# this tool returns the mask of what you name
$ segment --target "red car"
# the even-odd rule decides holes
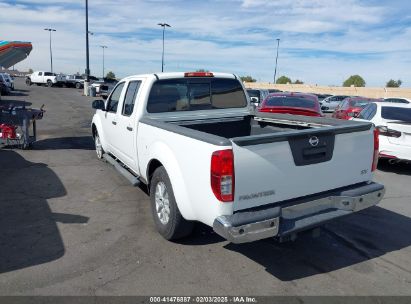
[[[268,95],[261,104],[257,111],[262,112],[275,113],[288,114],[310,116],[323,116],[317,96],[309,94],[299,93],[290,93],[283,92],[279,93],[273,93]]]
[[[344,99],[337,107],[332,116],[334,118],[349,120],[349,119],[357,116],[362,110],[366,105],[372,102],[380,102],[384,100],[380,99],[360,97],[351,97]]]

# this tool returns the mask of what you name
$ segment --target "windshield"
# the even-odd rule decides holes
[[[257,97],[259,100],[260,96],[260,92],[257,90],[247,90],[248,95],[251,97]]]
[[[381,112],[381,117],[387,120],[410,122],[411,122],[411,108],[393,107],[382,107]]]
[[[292,97],[282,96],[269,96],[265,101],[264,106],[276,106],[295,107],[304,108],[317,110],[317,102],[312,99],[310,99],[302,97],[290,96]]]
[[[351,102],[351,106],[354,107],[358,107],[363,108],[371,102],[368,100],[354,100],[352,101]]]
[[[150,93],[147,105],[147,111],[150,113],[155,113],[179,111],[206,110],[211,109],[240,108],[247,106],[247,100],[242,87],[239,81],[234,79],[214,78],[203,78],[199,77],[194,79],[188,78],[173,79],[159,80],[154,83]]]

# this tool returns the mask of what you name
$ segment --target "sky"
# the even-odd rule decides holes
[[[277,44],[276,38],[280,38],[277,77],[285,75],[294,80],[299,79],[308,84],[329,85],[339,85],[352,74],[359,74],[365,79],[367,86],[384,86],[389,79],[401,79],[404,87],[411,87],[411,0],[376,1],[370,0],[174,0],[89,0],[89,30],[94,34],[90,36],[90,64],[91,74],[100,77],[102,73],[103,50],[100,46],[105,44],[105,72],[113,71],[118,78],[136,74],[161,72],[162,38],[162,28],[156,24],[166,22],[172,26],[165,31],[165,71],[193,71],[201,69],[217,72],[228,72],[243,76],[249,75],[261,82],[273,82]],[[49,35],[44,29],[50,27],[56,29],[52,34],[53,65],[55,72],[69,73],[84,72],[86,63],[85,54],[85,0],[0,0],[0,40],[32,41],[33,50],[28,58],[14,67],[20,70],[50,70]]]

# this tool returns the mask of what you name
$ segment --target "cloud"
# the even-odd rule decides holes
[[[311,83],[326,84],[341,84],[342,78],[361,72],[369,85],[382,85],[390,78],[400,78],[404,80],[410,79],[410,63],[407,55],[411,49],[411,16],[404,13],[411,8],[409,2],[397,0],[384,4],[377,1],[347,0],[343,3],[336,0],[285,0],[281,1],[257,0],[228,0],[194,1],[132,0],[89,0],[89,28],[94,34],[90,39],[91,72],[99,76],[102,72],[102,51],[99,45],[106,45],[106,71],[113,70],[119,77],[137,73],[158,72],[161,68],[162,29],[156,23],[167,22],[173,27],[166,29],[166,40],[165,67],[167,71],[176,70],[182,71],[202,68],[251,75],[261,81],[272,81],[276,43],[275,38],[280,38],[279,73]],[[69,73],[85,71],[85,28],[84,1],[17,0],[13,2],[0,0],[0,25],[2,29],[2,39],[33,41],[33,50],[30,57],[15,67],[23,69],[47,69],[49,65],[49,35],[43,29],[50,26],[58,30],[52,34],[54,67],[56,71]]]

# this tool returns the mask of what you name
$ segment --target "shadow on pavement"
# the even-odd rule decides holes
[[[10,96],[2,96],[2,98],[0,101],[0,109],[9,109],[11,105],[12,106],[16,106],[21,107],[19,106],[24,106],[28,107],[32,105],[32,103],[30,102],[18,100],[9,99]]]
[[[88,217],[61,213],[53,213],[46,200],[66,195],[66,190],[57,175],[43,163],[31,163],[14,151],[0,150],[0,273],[16,270],[56,260],[64,255],[65,248],[56,223],[59,222],[67,224],[88,223]]]
[[[29,92],[29,90],[23,89],[15,89],[12,91],[21,93],[25,93]]]
[[[72,137],[50,138],[46,139],[37,141],[33,144],[33,150],[49,150],[70,149],[95,150],[93,138],[90,136],[82,136],[80,137]]]
[[[176,240],[175,242],[180,244],[183,245],[195,246],[200,245],[206,245],[227,241],[212,230],[212,228],[204,224],[197,222],[196,221],[194,229],[192,233],[189,237],[181,239],[182,240]]]
[[[411,164],[402,163],[392,164],[388,163],[388,161],[384,160],[380,160],[378,164],[378,170],[385,172],[393,173],[401,175],[411,175]]]
[[[11,96],[29,96],[27,93],[20,91],[15,90],[11,92],[10,95]]]
[[[336,270],[355,265],[360,272],[373,274],[372,268],[366,264],[356,265],[362,262],[402,249],[411,245],[411,219],[407,217],[379,207],[373,207],[357,214],[349,216],[328,224],[323,230],[320,238],[312,238],[309,234],[304,234],[295,241],[281,244],[270,239],[244,244],[225,244],[226,249],[240,253],[263,266],[266,271],[282,281],[290,281]]]

